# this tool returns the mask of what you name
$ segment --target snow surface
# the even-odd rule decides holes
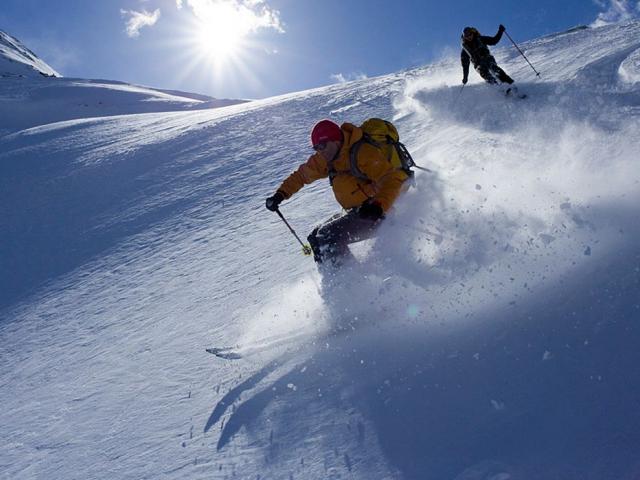
[[[0,78],[0,136],[41,125],[68,120],[153,112],[196,110],[227,106],[246,102],[246,100],[230,99],[220,99],[173,91],[166,91],[109,80],[92,80],[65,78],[44,78],[28,80],[15,78]]]
[[[640,87],[623,72],[634,71],[640,46],[640,22],[594,29],[580,29],[521,44],[542,76],[539,80],[513,48],[494,49],[497,59],[530,98],[508,99],[474,75],[463,91],[458,56],[425,68],[218,109],[79,118],[25,129],[8,123],[0,144],[0,376],[4,446],[0,451],[0,469],[7,478],[372,479],[634,479],[640,475],[640,354],[639,139]],[[418,164],[436,173],[418,172],[416,182],[381,228],[377,240],[354,247],[361,264],[322,278],[277,216],[264,209],[264,199],[309,153],[308,130],[319,117],[358,123],[371,116],[393,119]],[[282,212],[302,235],[338,209],[325,182],[317,182],[282,205]],[[224,360],[205,353],[206,346],[235,346],[244,359]],[[61,105],[45,94],[30,105],[46,119]]]

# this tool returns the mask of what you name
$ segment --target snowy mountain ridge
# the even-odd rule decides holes
[[[476,480],[633,479],[638,477],[640,297],[639,201],[640,101],[639,68],[640,22],[532,39],[520,46],[542,75],[538,80],[513,47],[493,48],[497,60],[530,97],[521,101],[508,98],[472,74],[463,90],[458,56],[414,70],[217,109],[75,118],[23,128],[8,122],[0,143],[0,396],[7,448],[0,449],[0,465],[10,478],[314,479],[319,478]],[[325,278],[321,276],[279,218],[264,208],[264,199],[310,152],[309,129],[320,117],[359,123],[372,115],[393,120],[417,163],[435,172],[417,172],[416,182],[381,226],[376,241],[353,246],[360,265]],[[338,210],[326,182],[316,182],[282,205],[281,211],[301,236]],[[231,346],[245,357],[222,361],[204,351],[210,346]],[[49,95],[32,105],[47,116]]]
[[[0,31],[0,121],[0,135],[31,127],[73,119],[155,112],[174,111],[184,111],[223,107],[248,102],[242,99],[218,99],[205,95],[134,85],[119,81],[88,79],[64,78],[16,39],[4,32]]]
[[[48,77],[60,77],[60,74],[39,58],[18,40],[0,29],[0,78],[16,76],[25,77],[43,76]]]

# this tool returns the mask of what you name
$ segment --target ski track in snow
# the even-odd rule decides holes
[[[460,94],[458,58],[406,72],[217,109],[80,118],[40,126],[26,113],[27,128],[0,135],[0,283],[0,359],[5,446],[0,453],[0,467],[8,478],[425,478],[465,480],[635,478],[640,470],[637,427],[640,254],[638,236],[640,91],[638,81],[639,22],[548,36],[522,45],[543,78],[539,81],[512,48],[495,49],[496,58],[530,98],[512,101],[474,77]],[[416,183],[381,227],[378,239],[353,248],[361,263],[321,277],[278,218],[265,210],[262,202],[309,153],[307,131],[322,116],[357,123],[372,115],[393,119],[418,164],[435,171],[417,173]],[[281,206],[283,213],[302,236],[337,210],[326,183],[318,181]],[[244,359],[226,361],[205,353],[206,346],[244,346]]]

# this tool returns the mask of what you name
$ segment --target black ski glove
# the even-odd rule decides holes
[[[463,85],[466,85],[468,81],[468,78],[467,77],[463,77],[462,82]]]
[[[375,221],[383,217],[384,213],[383,209],[377,202],[368,200],[360,206],[358,210],[358,214],[361,218]]]
[[[278,190],[275,194],[270,197],[267,198],[265,204],[267,209],[271,211],[275,212],[280,204],[285,198],[284,194],[279,191]]]
[[[505,25],[500,24],[498,28],[499,32],[503,32],[507,29],[503,26]]]

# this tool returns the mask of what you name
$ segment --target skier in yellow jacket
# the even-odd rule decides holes
[[[394,167],[385,156],[381,149],[369,142],[359,142],[356,156],[350,152],[355,143],[363,138],[363,130],[350,123],[344,123],[341,127],[329,120],[322,120],[315,125],[311,133],[311,141],[315,153],[295,171],[285,179],[275,193],[266,199],[266,208],[275,212],[282,201],[291,197],[305,185],[324,178],[329,178],[337,202],[347,211],[343,214],[335,216],[323,224],[315,228],[308,237],[316,262],[321,263],[325,260],[330,260],[334,263],[339,263],[341,258],[350,255],[348,245],[371,237],[379,224],[396,200],[409,176],[404,170]]]

